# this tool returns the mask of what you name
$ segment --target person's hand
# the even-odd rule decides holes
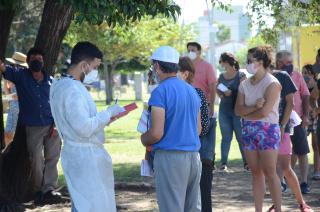
[[[109,106],[107,109],[107,110],[111,115],[111,117],[115,116],[119,114],[120,114],[120,113],[125,111],[125,109],[117,104],[116,104]]]
[[[6,68],[5,69],[5,65],[1,59],[0,60],[0,72],[4,72]]]
[[[229,88],[228,90],[224,92],[224,95],[227,96],[231,96],[232,92]]]
[[[307,116],[303,116],[302,119],[302,126],[305,130],[308,126],[309,122],[309,120]]]
[[[265,99],[263,98],[259,98],[256,103],[256,108],[260,109],[261,108],[262,108],[265,102]]]
[[[54,138],[58,136],[58,132],[55,125],[53,125],[50,130],[50,138]]]

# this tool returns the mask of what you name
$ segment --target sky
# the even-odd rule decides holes
[[[199,17],[203,16],[203,12],[208,9],[207,8],[206,0],[174,0],[181,8],[182,9],[182,13],[180,19],[181,22],[183,20],[188,23],[197,21]],[[243,5],[245,8],[248,3],[249,0],[232,0],[231,3],[233,5]],[[211,8],[211,0],[207,0],[208,2],[209,8]],[[222,0],[222,2],[229,3],[230,3],[230,0]]]

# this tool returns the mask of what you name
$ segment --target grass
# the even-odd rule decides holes
[[[137,102],[139,108],[126,116],[116,121],[105,128],[106,142],[105,147],[111,156],[113,161],[113,166],[115,178],[115,181],[120,182],[141,182],[142,178],[140,176],[140,161],[144,158],[145,150],[140,141],[140,134],[136,130],[137,125],[142,111],[143,105],[142,101]],[[231,144],[228,161],[230,166],[242,166],[242,161],[237,142],[234,135],[234,138]],[[217,124],[216,131],[216,162],[219,166],[220,158],[221,134],[219,124]],[[119,104],[123,106],[134,101],[135,100],[130,100],[130,95],[132,98],[132,91],[125,95],[120,96],[119,100]],[[94,93],[93,95],[96,100],[96,104],[99,112],[107,107],[103,100],[98,100]],[[64,186],[65,182],[60,163],[59,164],[59,184]],[[313,153],[309,155],[309,162],[312,162]],[[218,106],[216,106],[216,110],[218,110]]]

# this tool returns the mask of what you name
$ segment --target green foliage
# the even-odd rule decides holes
[[[19,51],[25,53],[33,46],[36,38],[41,19],[41,15],[43,8],[43,0],[33,0],[25,3],[24,7],[20,9],[15,17],[11,27],[7,50],[7,56],[11,56],[14,51]]]
[[[121,25],[127,24],[129,22],[134,22],[141,19],[145,15],[150,15],[154,17],[158,14],[163,14],[167,17],[171,16],[175,18],[180,14],[180,7],[170,1],[166,0],[104,0],[94,1],[64,0],[60,0],[60,4],[64,5],[69,4],[74,8],[76,16],[75,17],[77,23],[81,23],[85,21],[94,24],[100,24],[105,21],[109,26],[114,25],[118,23]]]
[[[25,0],[0,0],[0,10],[7,9],[12,9],[17,10],[17,11],[21,9],[26,2],[29,2]]]
[[[185,45],[187,41],[193,40],[195,36],[192,25],[187,25],[181,26],[172,19],[159,16],[154,18],[149,16],[141,18],[141,21],[132,22],[122,26],[118,25],[111,27],[105,21],[99,25],[92,25],[87,22],[85,22],[80,25],[75,22],[72,23],[64,41],[73,47],[78,41],[88,40],[96,44],[103,52],[105,56],[104,60],[111,64],[116,66],[121,63],[123,67],[130,65],[130,63],[135,67],[144,66],[149,64],[148,58],[155,49],[161,45],[170,45],[176,48],[182,53],[185,49]],[[122,63],[128,63],[125,65]]]
[[[269,42],[274,44],[277,43],[281,32],[285,31],[289,31],[290,27],[295,26],[299,26],[303,24],[320,24],[320,4],[319,0],[290,0],[286,1],[278,0],[251,0],[248,5],[248,14],[251,18],[251,24],[257,24],[260,31],[265,40],[268,40]],[[273,20],[274,22],[272,25],[269,20]]]
[[[232,11],[231,4],[229,3],[225,3],[225,1],[217,0],[211,0],[211,1],[213,8],[217,8],[231,13]]]
[[[221,43],[230,39],[231,37],[231,29],[227,26],[223,24],[218,24],[218,33],[217,31],[216,36],[219,42]]]
[[[241,67],[245,67],[247,59],[247,53],[248,49],[261,45],[267,44],[267,43],[264,39],[262,35],[257,35],[257,36],[250,38],[247,42],[247,47],[245,48],[240,49],[236,54],[236,58],[237,58]]]

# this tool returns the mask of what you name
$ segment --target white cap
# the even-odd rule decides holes
[[[162,46],[160,47],[154,51],[150,59],[153,60],[178,64],[179,62],[179,55],[178,51],[174,48],[169,46]]]

